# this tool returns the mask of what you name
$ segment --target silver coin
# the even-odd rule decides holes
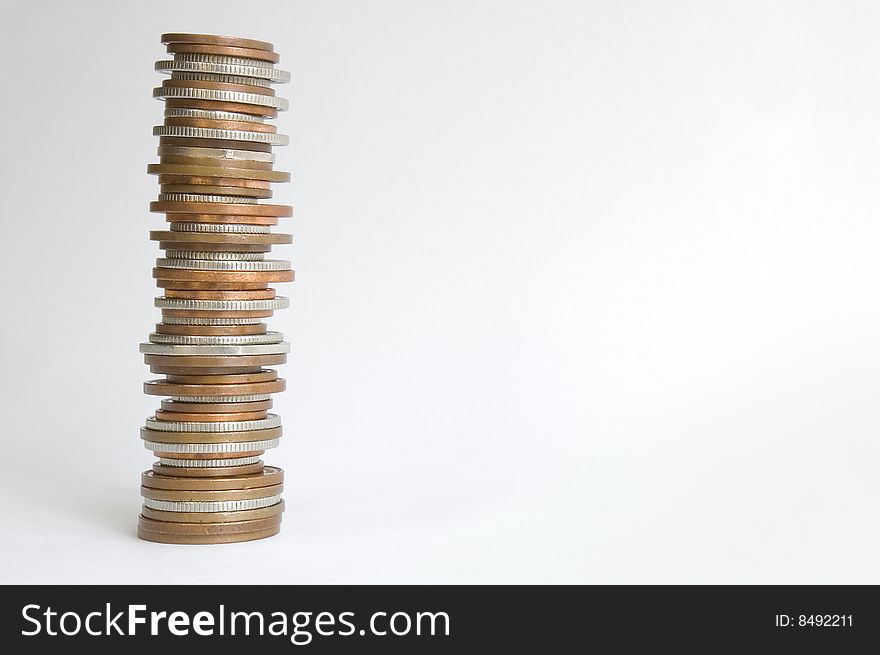
[[[177,421],[168,421],[158,420],[151,416],[146,419],[146,428],[151,430],[168,432],[217,433],[270,429],[281,426],[280,416],[271,413],[264,419],[241,421],[201,422]]]
[[[202,468],[214,468],[244,466],[261,462],[259,456],[250,456],[233,459],[212,459],[208,460],[200,459],[179,459],[158,457],[159,464],[171,467]]]
[[[214,158],[235,161],[250,161],[266,163],[273,163],[275,158],[273,153],[234,149],[185,146],[160,145],[156,152],[160,157],[167,156],[177,156],[199,158]]]
[[[175,58],[175,60],[162,60],[155,62],[154,70],[164,73],[181,72],[192,72],[240,76],[248,78],[265,80],[272,83],[288,83],[292,77],[289,72],[265,66],[256,66],[247,64],[205,61],[186,61]],[[242,61],[255,61],[253,60],[238,60]]]
[[[261,498],[242,500],[216,501],[166,501],[144,498],[144,506],[157,511],[184,512],[224,512],[249,510],[272,506],[282,501],[280,494]]]
[[[160,268],[214,271],[240,271],[244,272],[267,271],[287,271],[292,269],[289,261],[279,260],[245,261],[239,261],[184,259],[158,258],[155,265]]]
[[[265,88],[269,88],[271,85],[270,81],[258,78],[225,73],[220,73],[200,71],[174,71],[171,75],[171,79],[182,80],[193,80],[208,81]]]
[[[265,253],[250,253],[228,252],[219,251],[215,252],[207,252],[183,250],[166,250],[165,252],[167,259],[188,260],[231,261],[260,261],[265,259]]]
[[[288,109],[289,103],[286,99],[270,95],[233,91],[184,87],[158,87],[153,89],[153,97],[158,99],[173,98],[191,99],[256,105],[268,107],[283,111]]]
[[[233,345],[266,344],[280,343],[283,339],[282,333],[269,331],[263,334],[245,335],[179,335],[159,333],[151,333],[148,340],[152,343],[180,345]]]
[[[221,63],[251,67],[274,69],[275,65],[271,62],[264,60],[249,58],[203,53],[174,53],[174,61],[181,61],[206,62]]]
[[[248,114],[216,110],[209,110],[189,108],[166,108],[164,114],[166,118],[187,118],[247,122],[260,124],[264,123],[264,117]]]
[[[290,138],[286,135],[264,132],[257,132],[208,128],[160,125],[153,128],[153,135],[161,137],[174,137],[242,141],[268,144],[274,146],[287,146]]]
[[[170,225],[170,231],[174,232],[197,233],[243,234],[267,234],[271,232],[271,226],[255,225],[233,224],[198,223],[182,222],[172,222]]]
[[[219,403],[245,403],[269,400],[272,394],[248,394],[250,395],[226,396],[170,396],[172,401],[184,403],[206,403],[210,404]]]
[[[257,204],[256,200],[249,198],[234,196],[199,194],[167,193],[159,193],[158,200],[164,202],[214,203],[235,204]]]
[[[260,311],[282,309],[289,307],[289,298],[281,296],[271,299],[249,300],[208,300],[177,298],[169,298],[162,296],[155,298],[154,303],[155,307],[166,309],[174,309],[192,311]],[[256,319],[258,323],[262,319]]]
[[[258,317],[193,317],[163,316],[162,323],[169,325],[210,326],[227,326],[258,325],[265,319]]]
[[[197,443],[161,442],[144,440],[145,448],[154,452],[166,452],[176,454],[214,454],[246,452],[251,452],[259,450],[267,450],[278,447],[280,439],[274,439],[243,442]]]
[[[184,356],[238,356],[286,354],[290,352],[290,342],[281,342],[276,344],[242,345],[238,346],[232,345],[227,346],[219,345],[215,346],[197,345],[190,346],[147,343],[141,343],[139,348],[140,353],[151,355]]]

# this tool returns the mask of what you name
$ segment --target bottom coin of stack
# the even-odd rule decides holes
[[[283,487],[283,472],[277,468],[263,465],[257,457],[246,457],[249,463],[226,466],[229,460],[215,461],[202,459],[192,460],[177,460],[185,466],[167,465],[167,458],[161,458],[151,471],[143,472],[141,492],[145,500],[138,527],[138,536],[146,540],[168,543],[199,544],[241,542],[271,536],[279,533],[284,504],[281,498]],[[191,469],[198,469],[199,473],[193,477]],[[211,469],[212,473],[206,476],[202,471]],[[239,467],[253,472],[236,471]]]

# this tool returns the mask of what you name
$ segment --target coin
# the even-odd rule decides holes
[[[226,111],[238,113],[247,113],[260,116],[267,118],[276,118],[278,114],[278,110],[269,106],[248,104],[238,102],[205,100],[186,98],[165,98],[165,104],[166,108],[182,108]],[[187,145],[184,143],[174,143],[160,144],[161,145]],[[216,145],[208,144],[190,144],[193,145],[204,145],[208,147],[216,147]]]
[[[150,343],[177,345],[247,345],[280,343],[283,339],[283,335],[278,332],[268,331],[262,334],[240,335],[182,335],[166,334],[155,332],[149,335]]]
[[[228,215],[245,216],[286,217],[292,216],[292,207],[284,205],[256,204],[250,205],[231,204],[204,202],[185,202],[155,201],[150,203],[150,211],[167,213]],[[153,236],[151,231],[151,239],[156,240]],[[194,220],[190,218],[186,220]]]
[[[271,153],[272,145],[270,144],[253,141],[188,137],[162,136],[159,139],[160,147],[167,146],[180,146],[219,149],[231,149],[251,151],[262,153]],[[255,109],[260,106],[254,105]]]
[[[153,430],[144,427],[140,429],[142,441],[162,444],[161,450],[167,449],[170,444],[201,444],[252,444],[244,447],[238,446],[237,450],[249,450],[264,449],[264,446],[254,445],[280,438],[282,434],[281,426],[263,429],[219,432],[181,432]]]
[[[149,395],[176,396],[209,396],[213,397],[230,396],[245,396],[255,394],[269,394],[284,391],[286,384],[284,378],[280,378],[271,381],[251,383],[214,384],[185,384],[169,382],[165,380],[152,380],[144,383],[144,392]]]
[[[144,507],[142,513],[145,517],[160,521],[205,522],[221,522],[265,518],[282,514],[284,510],[284,500],[274,505],[254,510],[247,510],[235,512],[195,513],[173,512],[164,512]]]
[[[178,475],[172,476],[160,475],[151,470],[142,473],[142,486],[152,489],[192,491],[230,491],[263,488],[283,484],[283,472],[279,467],[265,466],[258,472],[244,475],[222,476],[207,478],[190,478]]]
[[[167,375],[213,375],[244,374],[255,373],[261,370],[261,366],[210,366],[194,367],[180,366],[154,365],[149,366],[152,373]]]
[[[156,457],[162,462],[166,460],[173,460],[176,462],[180,462],[179,466],[210,466],[211,462],[215,462],[225,458],[236,461],[252,460],[257,461],[264,451],[259,450],[244,453],[230,454],[204,453],[184,454],[186,453],[156,453]]]
[[[226,197],[236,195],[242,197],[257,199],[267,199],[272,197],[272,191],[268,189],[256,189],[243,186],[219,186],[207,184],[176,184],[164,182],[166,183],[160,183],[160,188],[161,194],[225,194]]]
[[[186,504],[192,503],[206,506],[215,503],[223,503],[231,501],[261,501],[265,502],[269,499],[278,497],[283,490],[283,484],[278,484],[248,488],[238,488],[218,490],[168,489],[159,489],[142,485],[140,491],[143,498],[147,500]],[[198,508],[184,511],[224,511],[205,507],[203,510]],[[149,503],[148,506],[157,509],[163,509],[155,503]]]
[[[252,271],[232,270],[203,270],[177,269],[161,267],[155,267],[153,271],[153,277],[157,279],[177,281],[213,282],[227,284],[223,288],[235,289],[238,282],[264,285],[269,283],[292,282],[294,278],[294,272],[289,270]]]
[[[152,230],[149,234],[151,240],[168,243],[181,242],[205,244],[211,243],[233,245],[276,245],[292,243],[293,239],[291,234],[278,233],[258,234],[225,233],[201,232],[195,233],[167,230]]]
[[[251,131],[227,129],[220,129],[196,127],[188,127],[172,125],[160,125],[153,128],[153,136],[207,139],[229,141],[263,143],[273,145],[288,145],[289,139],[288,135],[270,133],[259,131]]]
[[[277,535],[280,531],[280,523],[276,526],[271,528],[249,532],[230,534],[200,535],[177,535],[151,531],[139,526],[138,531],[138,537],[143,540],[158,543],[185,545],[197,544],[202,545],[215,544],[238,543],[268,538]]]
[[[263,382],[277,380],[277,370],[271,369],[258,371],[253,373],[239,374],[203,375],[176,375],[172,374],[166,376],[167,381],[171,382],[187,384],[223,384],[244,383]]]
[[[206,326],[169,325],[162,323],[155,325],[156,332],[164,334],[181,335],[232,335],[263,334],[267,331],[267,327],[265,323],[255,324],[257,325]]]
[[[167,51],[174,54],[181,53],[195,53],[226,56],[267,61],[273,63],[277,63],[280,59],[279,55],[273,52],[260,49],[225,46],[213,44],[169,43],[167,46]]]
[[[219,179],[225,181],[227,186],[232,186],[231,181],[236,180],[252,180],[279,183],[290,182],[290,173],[270,170],[262,170],[250,168],[212,165],[176,164],[164,163],[152,164],[147,167],[148,173],[160,175],[160,182],[162,176],[198,176],[209,179]]]
[[[154,70],[167,74],[177,72],[195,72],[236,75],[262,79],[274,83],[285,83],[290,81],[291,77],[289,72],[273,67],[254,65],[254,60],[250,60],[230,58],[227,62],[202,60],[183,60],[176,57],[172,60],[162,60],[155,62]]]
[[[179,421],[196,422],[203,421],[207,422],[238,421],[245,421],[265,419],[269,416],[266,411],[225,413],[212,414],[173,412],[166,412],[162,410],[158,410],[154,413],[157,420],[164,421]]]
[[[159,475],[178,475],[191,478],[216,477],[221,477],[233,475],[245,475],[258,472],[263,468],[262,460],[257,459],[256,463],[235,464],[224,466],[204,466],[194,467],[165,465],[161,463],[153,463],[153,472]],[[221,460],[176,460],[179,461],[220,462],[236,462],[235,458]],[[166,458],[160,461],[170,462],[175,460]],[[243,461],[248,461],[245,457]]]
[[[212,166],[218,166],[222,161],[231,165],[243,167],[251,166],[258,163],[271,165],[274,161],[274,156],[271,152],[271,148],[267,151],[256,151],[252,149],[197,147],[190,145],[160,145],[157,150],[157,154],[162,158],[174,156],[181,157],[187,160],[196,160],[208,162]]]
[[[212,35],[192,33],[166,33],[161,35],[160,39],[162,44],[166,45],[170,43],[183,43],[213,45],[261,50],[272,52],[275,49],[272,43],[250,39],[219,35]]]
[[[204,128],[220,130],[236,130],[266,133],[277,133],[277,127],[272,124],[258,121],[246,114],[237,114],[227,113],[226,116],[238,116],[245,117],[245,120],[236,120],[228,118],[220,118],[185,116],[166,116],[163,125],[168,126],[174,126],[194,128]]]
[[[161,405],[163,411],[172,412],[205,413],[221,413],[245,411],[265,411],[272,408],[273,400],[266,400],[247,402],[233,402],[225,403],[223,402],[211,403],[184,402],[172,400],[162,400]]]
[[[143,440],[145,449],[152,450],[157,457],[170,457],[178,454],[184,455],[188,458],[193,458],[203,455],[214,457],[221,455],[229,457],[236,457],[259,453],[278,446],[279,438],[260,441],[240,442],[215,442],[211,443],[185,442],[162,442]]]
[[[272,288],[259,289],[261,290],[243,291],[234,290],[232,291],[199,291],[195,290],[187,291],[178,291],[172,290],[164,294],[166,298],[193,300],[273,300],[276,296],[276,291]]]

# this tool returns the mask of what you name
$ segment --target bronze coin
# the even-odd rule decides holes
[[[173,512],[157,510],[146,507],[142,507],[142,514],[147,518],[159,521],[171,521],[201,523],[237,521],[274,517],[282,514],[285,508],[283,500],[268,507],[251,510],[244,510],[229,512]]]
[[[224,413],[244,411],[266,411],[272,408],[274,402],[270,400],[232,403],[195,403],[170,400],[165,400],[161,401],[161,406],[163,411],[175,413]]]
[[[186,242],[192,244],[218,244],[242,246],[257,245],[291,244],[293,240],[292,234],[280,233],[250,234],[226,233],[206,233],[182,232],[167,230],[150,230],[149,235],[151,240],[166,243]]]
[[[276,527],[244,533],[211,535],[179,535],[154,532],[138,527],[138,537],[143,540],[158,543],[180,545],[200,545],[217,544],[240,543],[272,537],[280,533],[280,522]]]
[[[172,476],[158,475],[153,470],[142,472],[142,486],[152,489],[194,491],[220,491],[254,489],[280,485],[283,481],[283,471],[279,468],[265,465],[259,472],[243,475],[237,475],[222,477],[200,478],[192,478],[180,476]]]
[[[256,325],[221,325],[203,326],[181,325],[168,325],[161,323],[155,325],[157,333],[166,334],[188,336],[224,336],[265,334],[267,330],[267,326],[264,322]]]
[[[283,391],[286,386],[286,381],[282,377],[271,381],[252,383],[214,384],[185,384],[169,382],[165,380],[152,380],[144,383],[144,392],[149,395],[174,396],[233,396],[259,394],[276,393]]]
[[[159,138],[160,147],[167,146],[202,147],[217,149],[222,149],[243,150],[257,152],[270,153],[272,145],[253,141],[246,141],[231,139],[214,139],[190,137],[177,137],[163,136]]]
[[[165,79],[162,83],[162,88],[178,88],[199,89],[236,92],[272,97],[276,96],[274,88],[244,84],[203,80],[195,80]],[[257,104],[255,103],[244,103],[247,104]]]
[[[216,45],[270,51],[274,50],[273,44],[263,41],[251,39],[218,35],[197,34],[183,33],[167,33],[161,35],[161,42],[164,46],[170,43],[185,43],[211,45]]]
[[[183,53],[206,54],[230,57],[252,59],[256,59],[273,63],[278,63],[280,59],[279,55],[273,52],[259,49],[234,47],[211,44],[169,43],[166,48],[169,53]]]
[[[165,412],[159,409],[155,413],[155,419],[162,421],[212,422],[220,422],[258,420],[267,418],[267,411],[212,414],[173,412]]]
[[[295,279],[293,270],[271,271],[219,271],[163,268],[155,267],[153,271],[153,278],[176,281],[221,282],[230,284],[230,288],[234,289],[235,282],[270,284],[274,283],[291,282]]]
[[[156,286],[161,289],[190,290],[188,289],[239,290],[246,290],[263,288],[265,285],[257,282],[251,283],[243,283],[231,284],[227,282],[221,283],[190,282],[186,281],[163,280],[156,279]]]
[[[139,520],[139,530],[153,534],[183,536],[193,536],[197,537],[248,533],[279,526],[281,521],[280,515],[266,518],[241,521],[233,521],[216,523],[200,522],[159,521],[140,515]]]
[[[248,464],[229,466],[182,467],[165,465],[158,463],[153,464],[152,469],[155,474],[165,476],[177,476],[194,478],[213,477],[225,477],[237,475],[246,475],[259,472],[264,466],[263,461],[252,464]],[[232,458],[224,458],[224,461]]]
[[[292,207],[285,205],[257,204],[218,203],[163,201],[151,201],[150,206],[150,211],[164,213],[205,214],[247,216],[262,216],[285,217],[292,216]]]
[[[205,166],[177,166],[173,167],[165,166],[163,170],[156,171],[159,175],[159,184],[206,184],[224,186],[234,186],[247,187],[253,189],[268,189],[275,180],[267,180],[265,174],[274,171],[251,171],[251,176],[242,175],[224,176],[223,168],[209,168]],[[240,169],[230,169],[225,172],[238,173]],[[174,171],[173,173],[168,172],[168,168]],[[203,174],[198,171],[205,171]]]
[[[169,223],[182,222],[200,223],[223,224],[274,226],[278,224],[277,217],[246,216],[234,215],[224,215],[170,213],[166,215],[166,219]]]
[[[266,369],[254,373],[240,374],[198,375],[179,375],[173,374],[165,376],[168,382],[188,384],[228,384],[249,383],[273,381],[278,378],[277,371],[273,369]]]
[[[274,299],[276,296],[276,291],[272,288],[259,289],[261,290],[243,291],[177,291],[173,290],[164,295],[169,298],[198,299],[205,300],[259,300]]]
[[[228,459],[233,459],[257,456],[261,456],[266,452],[263,450],[252,450],[254,451],[230,453],[171,453],[159,451],[154,451],[154,456],[169,459],[190,459],[209,460],[221,458]]]
[[[265,318],[273,316],[274,310],[190,310],[162,309],[162,315],[169,317],[184,317],[197,318],[201,317],[220,318]]]
[[[141,485],[140,492],[142,497],[153,500],[176,502],[212,502],[236,500],[250,500],[264,498],[279,495],[283,492],[283,484],[274,484],[274,485],[251,488],[238,488],[218,490],[168,489],[159,489]],[[189,479],[193,481],[202,481],[207,479]]]
[[[215,110],[254,115],[261,116],[267,118],[276,118],[279,110],[266,106],[231,102],[178,98],[165,98],[165,104],[166,108],[188,108],[208,110]]]
[[[230,120],[178,117],[166,117],[163,123],[167,126],[173,126],[192,127],[265,133],[277,134],[277,127],[272,124]]]
[[[152,430],[147,428],[140,428],[141,440],[163,444],[175,443],[198,444],[247,443],[281,438],[282,434],[282,427],[255,430],[220,432],[180,432]]]
[[[285,183],[290,181],[290,173],[268,169],[262,170],[252,168],[218,164],[221,160],[214,160],[204,164],[195,164],[191,161],[205,162],[205,160],[192,160],[187,162],[173,164],[163,161],[170,158],[162,158],[163,162],[158,164],[150,164],[147,168],[148,173],[161,176],[168,175],[193,176],[200,176],[204,178],[243,181],[262,181],[268,183]],[[190,159],[178,157],[174,159]],[[231,182],[225,185],[232,186]]]
[[[158,374],[169,375],[199,375],[206,374],[217,375],[236,374],[255,373],[261,370],[261,366],[256,366],[196,367],[150,365],[150,372]]]
[[[173,152],[174,148],[169,145],[159,149],[160,164],[148,164],[148,173],[158,173],[163,171],[155,167],[169,168],[168,172],[172,172],[176,168],[216,169],[223,170],[227,176],[238,177],[246,176],[248,172],[255,176],[263,176],[254,179],[269,179],[269,181],[282,182],[289,181],[289,173],[274,171],[272,162],[267,162],[233,159],[227,159],[220,157],[195,157],[184,155],[161,154],[164,152]],[[283,175],[288,179],[282,179]]]

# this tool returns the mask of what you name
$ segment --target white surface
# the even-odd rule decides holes
[[[1,582],[431,583],[436,582],[880,582],[878,508],[878,201],[880,98],[876,76],[878,7],[875,3],[485,2],[6,2],[0,23],[2,74],[0,193],[3,239],[0,351],[3,454],[0,555]],[[146,210],[157,186],[144,167],[157,159],[151,130],[163,107],[149,95],[163,77],[152,70],[163,31],[228,33],[273,41],[295,81],[283,90],[293,107],[277,122],[293,146],[278,149],[279,167],[296,175],[275,197],[295,205],[293,258],[298,282],[286,288],[293,305],[269,323],[293,339],[294,353],[284,371],[290,389],[275,401],[287,434],[266,462],[285,467],[288,510],[281,537],[244,546],[162,547],[135,539],[139,473],[151,464],[137,430],[158,402],[140,393],[149,375],[136,348],[159,317],[150,269],[157,250],[146,234],[164,223]]]

